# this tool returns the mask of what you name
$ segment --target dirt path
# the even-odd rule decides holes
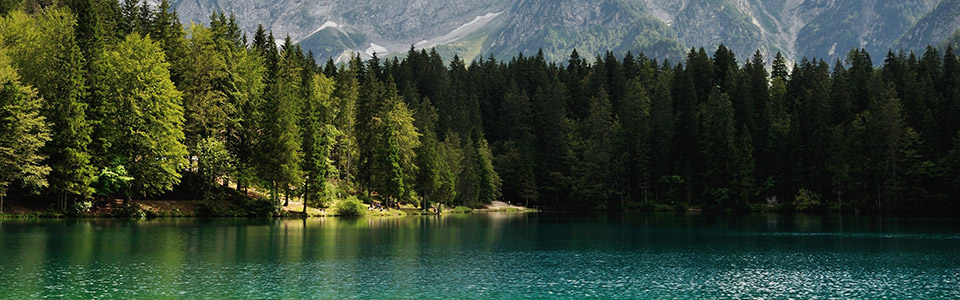
[[[525,209],[525,207],[516,205],[508,204],[507,202],[501,201],[493,201],[491,204],[486,207],[486,209],[496,210],[500,210],[509,208],[521,210]]]

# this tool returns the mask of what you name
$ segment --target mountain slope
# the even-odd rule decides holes
[[[243,29],[251,33],[260,22],[279,39],[287,34],[323,59],[327,57],[344,58],[358,52],[368,57],[373,53],[402,55],[413,45],[419,48],[435,47],[447,57],[457,54],[467,59],[490,55],[505,59],[518,54],[533,55],[542,49],[547,60],[562,61],[575,47],[582,53],[600,54],[605,51],[644,53],[650,57],[665,58],[682,57],[686,47],[704,47],[710,49],[723,42],[743,59],[758,49],[768,56],[780,51],[790,58],[815,56],[829,60],[840,57],[855,47],[863,47],[872,52],[882,52],[891,48],[914,49],[937,44],[949,37],[960,27],[960,0],[909,0],[897,1],[875,0],[852,1],[842,0],[480,0],[401,0],[391,1],[369,0],[350,1],[342,0],[314,1],[288,0],[182,0],[174,3],[184,22],[205,22],[210,13],[216,10],[235,14]]]
[[[960,0],[944,0],[934,9],[928,13],[906,32],[899,40],[896,45],[897,48],[906,49],[920,49],[927,45],[937,45],[941,42],[951,37],[960,27]]]

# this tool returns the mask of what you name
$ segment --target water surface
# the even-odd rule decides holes
[[[454,216],[350,219],[272,220],[214,220],[174,219],[143,221],[99,220],[37,221],[0,221],[0,298],[20,299],[50,297],[89,298],[481,298],[770,298],[888,298],[907,299],[960,298],[960,222],[948,219],[760,215],[735,217],[676,214],[623,215],[478,214]]]

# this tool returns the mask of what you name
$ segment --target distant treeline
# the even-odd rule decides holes
[[[268,191],[272,200],[303,196],[310,205],[324,207],[349,193],[371,195],[388,202],[477,206],[498,199],[547,208],[619,210],[695,206],[717,210],[761,209],[772,203],[798,210],[851,210],[940,211],[957,209],[960,192],[960,61],[950,48],[942,53],[931,47],[921,55],[888,52],[879,70],[865,50],[852,49],[845,60],[829,63],[813,58],[790,64],[779,53],[769,65],[759,51],[748,59],[739,59],[722,44],[711,56],[703,49],[691,49],[684,62],[659,61],[641,55],[609,53],[587,60],[574,51],[564,64],[545,61],[542,54],[501,61],[490,58],[467,63],[455,57],[449,65],[434,51],[410,49],[405,59],[359,59],[340,65],[331,60],[319,64],[288,37],[281,46],[262,26],[249,41],[232,17],[214,13],[209,24],[184,28],[165,0],[155,9],[135,1],[67,0],[0,5],[0,196],[36,193],[67,211],[73,203],[95,198],[151,198],[175,190],[214,199],[221,186]]]

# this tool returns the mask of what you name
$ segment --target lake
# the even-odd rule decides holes
[[[267,220],[231,220],[166,219],[142,221],[106,220],[0,221],[0,298],[20,299],[50,297],[89,298],[409,298],[685,298],[801,298],[888,298],[907,299],[960,298],[960,221],[934,218],[887,218],[856,216],[795,216],[783,215],[709,216],[666,213],[629,215],[490,214],[351,219]]]

